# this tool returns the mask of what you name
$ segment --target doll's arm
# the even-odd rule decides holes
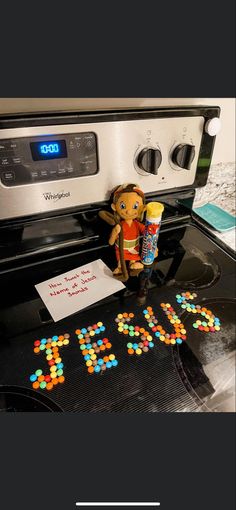
[[[121,230],[121,227],[118,223],[112,230],[109,240],[109,244],[112,245],[114,244]]]

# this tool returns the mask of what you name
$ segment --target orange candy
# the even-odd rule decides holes
[[[123,317],[126,318],[128,317],[128,313],[123,313]]]
[[[80,345],[84,344],[85,340],[84,342],[84,339],[80,339],[79,342],[79,344],[82,344]]]
[[[104,344],[103,343],[100,347],[101,352],[102,351],[106,349],[104,348],[106,348]],[[106,345],[108,345],[107,343]]]
[[[129,313],[129,317],[132,318],[134,317],[134,313]]]
[[[40,385],[41,384],[37,381],[35,381],[32,385],[32,386],[34,389],[38,389]]]
[[[125,335],[129,334],[129,330],[128,329],[124,329],[123,332]]]
[[[53,387],[53,383],[49,382],[48,384],[47,382],[46,388],[47,390],[51,390]]]
[[[60,341],[64,340],[64,336],[62,335],[61,334],[58,338],[59,342]]]
[[[44,375],[40,375],[38,378],[38,382],[40,383],[40,382],[44,381]]]
[[[134,354],[134,349],[130,348],[128,350],[128,354],[132,354],[130,355]]]
[[[109,356],[105,356],[103,359],[106,364],[109,360]]]
[[[79,329],[78,329],[74,332],[78,335],[81,334],[81,330]]]
[[[84,355],[84,356],[88,354],[89,351],[86,349],[82,351],[82,355]]]
[[[111,343],[108,342],[106,345],[106,348],[109,349],[112,347]]]
[[[58,378],[58,382],[61,383],[63,383],[65,380],[64,376],[59,376]],[[90,367],[88,368],[92,368],[94,367]]]
[[[144,328],[140,328],[139,332],[142,334],[146,331],[145,330]]]
[[[39,347],[35,347],[34,349],[34,353],[36,353],[36,354],[40,352],[40,351]]]
[[[53,385],[57,385],[58,383],[58,378],[56,377],[57,378],[52,379],[52,383]]]
[[[91,375],[94,371],[94,367],[93,366],[89,366],[88,369],[88,371]],[[60,377],[61,377],[61,376],[60,375]]]

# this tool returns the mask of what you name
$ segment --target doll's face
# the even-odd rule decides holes
[[[123,192],[119,197],[117,201],[117,202],[112,204],[112,209],[117,212],[120,217],[127,220],[135,219],[140,216],[143,210],[143,200],[141,196],[137,193],[135,192]]]

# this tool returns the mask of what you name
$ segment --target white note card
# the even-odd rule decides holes
[[[35,287],[50,313],[54,321],[56,322],[72,314],[77,312],[90,305],[126,287],[119,281],[114,278],[110,269],[99,259],[92,262],[45,281],[34,286]]]

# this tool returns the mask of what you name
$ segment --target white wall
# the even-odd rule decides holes
[[[187,105],[195,105],[199,104],[210,105],[216,105],[221,107],[222,130],[217,137],[215,147],[212,164],[234,162],[235,160],[235,98],[100,98],[88,98],[84,99],[74,98],[11,98],[0,98],[0,113],[32,112],[41,111],[66,110],[83,110],[106,109],[160,106]]]

